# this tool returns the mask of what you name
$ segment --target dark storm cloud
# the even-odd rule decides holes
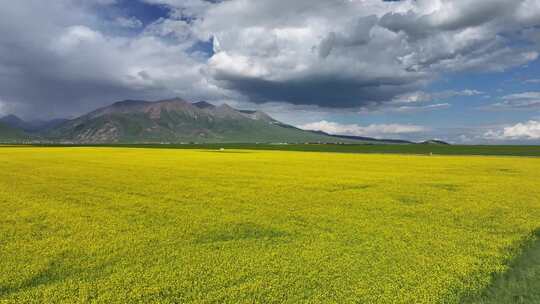
[[[277,101],[300,105],[316,105],[331,108],[374,107],[379,104],[390,100],[408,89],[411,81],[403,78],[371,79],[364,82],[350,78],[339,78],[334,76],[305,78],[282,81],[275,81],[243,76],[222,74],[214,77],[226,88],[242,92],[248,96],[250,101],[257,103]]]

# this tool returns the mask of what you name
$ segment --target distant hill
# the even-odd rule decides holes
[[[347,142],[362,143],[364,140],[348,139],[302,130],[280,122],[261,111],[252,111],[238,110],[226,105],[215,106],[207,102],[200,102],[192,103],[179,98],[153,102],[138,100],[128,100],[115,103],[72,120],[67,121],[43,133],[43,137],[52,141],[65,141],[77,143],[210,143],[214,142],[247,143],[298,143],[313,142],[334,143]]]
[[[450,145],[449,143],[439,140],[428,140],[423,142],[419,143],[421,144],[432,145]]]
[[[0,123],[1,123],[15,129],[19,129],[24,131],[28,133],[39,133],[57,126],[67,121],[67,119],[40,120],[26,121],[22,119],[15,115],[8,115],[0,118]]]
[[[367,142],[371,142],[381,144],[414,144],[414,142],[404,140],[394,139],[379,139],[368,137],[355,136],[343,135],[337,135],[331,134],[321,131],[310,131],[312,132],[341,139]]]
[[[0,123],[0,143],[16,142],[24,140],[30,138],[23,131],[19,129],[13,128],[1,122]]]
[[[23,129],[25,125],[25,122],[21,119],[15,115],[8,115],[0,118],[0,123],[4,124],[6,126],[16,129]]]

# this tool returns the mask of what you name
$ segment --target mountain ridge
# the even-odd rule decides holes
[[[278,121],[263,111],[255,110],[238,110],[226,104],[215,105],[205,101],[191,102],[178,97],[174,98],[152,101],[130,99],[118,101],[69,120],[58,120],[34,122],[26,122],[14,115],[10,115],[0,118],[0,124],[4,124],[7,131],[0,135],[0,140],[9,141],[31,138],[33,141],[55,143],[94,144],[107,144],[168,143],[172,144],[185,143],[305,143],[384,144],[413,144],[409,141],[329,134],[321,131],[306,130]]]
[[[12,128],[12,127],[2,122],[0,122],[0,140],[5,143],[18,142],[28,140],[29,136],[26,134],[21,130],[16,128]]]
[[[30,133],[30,134],[39,132],[48,129],[52,128],[68,120],[69,119],[62,119],[40,120],[33,120],[27,121],[22,119],[16,115],[12,114],[0,117],[0,123],[2,123],[6,126],[10,127],[14,129],[18,129],[26,133]]]
[[[66,122],[46,132],[43,137],[52,141],[64,141],[78,143],[180,143],[239,142],[314,142],[337,143],[345,141],[328,135],[317,134],[289,126],[274,119],[264,112],[259,111],[237,110],[226,104],[214,105],[204,101],[192,103],[180,98],[175,98],[156,101],[128,100],[116,102]]]

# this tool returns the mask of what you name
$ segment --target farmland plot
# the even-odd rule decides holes
[[[499,275],[507,272],[513,260],[521,255],[524,244],[534,242],[540,223],[540,159],[507,157],[371,155],[305,152],[229,150],[224,151],[104,148],[33,148],[1,147],[0,155],[0,303],[51,302],[113,302],[294,303],[302,302],[421,303],[459,303],[491,288]]]

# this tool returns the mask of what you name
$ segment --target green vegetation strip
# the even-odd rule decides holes
[[[469,304],[506,304],[510,303],[521,304],[531,304],[540,303],[540,228],[536,234],[528,244],[523,249],[522,253],[515,260],[511,261],[509,270],[503,274],[495,276],[492,285],[483,292],[480,296],[465,300],[464,303]]]
[[[498,146],[476,145],[478,146],[458,145],[416,144],[387,145],[345,144],[340,145],[338,144],[244,144],[224,143],[222,144],[135,144],[101,145],[30,145],[27,147],[71,147],[75,146],[90,147],[113,147],[136,148],[190,149],[214,149],[218,150],[222,148],[229,149],[260,150],[295,151],[302,152],[331,152],[336,153],[401,154],[444,155],[468,155],[491,156],[519,156],[540,157],[540,146],[512,146],[508,145]]]

